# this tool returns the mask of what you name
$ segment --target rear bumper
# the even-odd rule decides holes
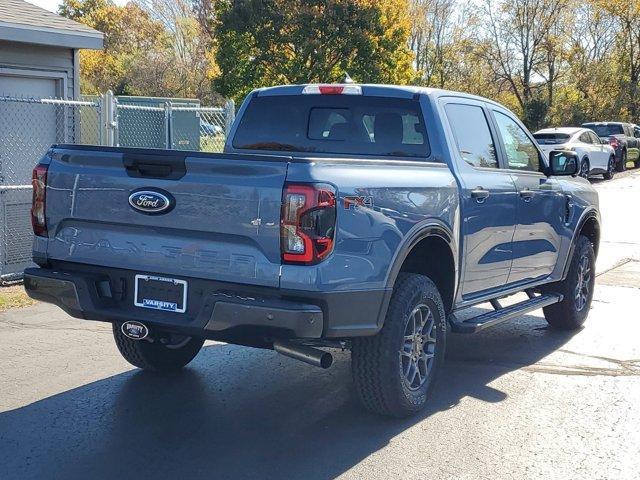
[[[24,286],[29,296],[40,301],[55,304],[72,316],[82,319],[115,322],[138,320],[151,327],[235,343],[260,344],[265,337],[306,338],[341,338],[377,334],[382,307],[387,296],[385,291],[325,293],[281,290],[262,287],[253,287],[193,278],[183,278],[189,283],[187,303],[187,311],[183,314],[137,307],[133,305],[134,278],[136,273],[151,273],[76,264],[66,264],[55,268],[28,268],[24,274]]]

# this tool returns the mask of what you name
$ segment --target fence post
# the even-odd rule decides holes
[[[172,103],[169,101],[165,103],[164,117],[165,123],[165,149],[172,149]]]
[[[235,118],[235,104],[234,100],[230,99],[225,102],[224,112],[225,122],[225,135],[228,135]]]
[[[98,122],[98,145],[105,145],[104,140],[104,132],[105,128],[104,127],[105,123],[104,114],[104,96],[99,94],[97,98]]]
[[[102,102],[104,106],[105,121],[104,121],[106,145],[109,146],[117,146],[118,142],[117,137],[118,137],[117,106],[117,100],[111,90],[109,90],[102,96],[104,97]]]

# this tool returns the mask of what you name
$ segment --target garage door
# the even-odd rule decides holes
[[[0,169],[0,185],[21,185],[30,184],[30,177],[32,168],[39,158],[44,154],[51,144],[56,143],[56,111],[54,106],[31,103],[0,101]],[[57,92],[57,79],[10,76],[0,74],[0,96],[6,96],[22,98],[48,98],[55,97]]]

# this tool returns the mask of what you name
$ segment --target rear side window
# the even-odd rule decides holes
[[[450,103],[445,106],[446,115],[452,128],[458,149],[461,156],[466,162],[475,167],[498,168],[495,145],[491,134],[486,117],[482,108],[474,105],[456,104]]]
[[[569,134],[559,133],[537,133],[533,135],[536,140],[540,145],[544,145],[561,144],[567,142],[570,138]]]
[[[579,140],[584,143],[592,143],[591,138],[588,132],[585,132],[580,135]]]
[[[240,122],[233,141],[234,148],[238,149],[385,156],[416,157],[427,157],[430,152],[423,118],[418,100],[349,95],[283,95],[268,97],[256,97],[252,99]]]

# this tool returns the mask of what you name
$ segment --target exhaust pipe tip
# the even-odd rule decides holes
[[[327,369],[331,367],[333,363],[333,357],[331,353],[323,351],[321,351],[322,353],[320,357],[319,367],[323,369]]]
[[[299,345],[286,340],[274,340],[273,347],[276,352],[294,359],[325,369],[330,368],[333,362],[333,357],[331,353],[312,347],[303,345]]]

